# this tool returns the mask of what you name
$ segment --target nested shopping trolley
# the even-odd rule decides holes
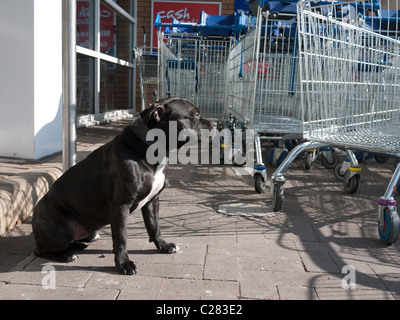
[[[241,122],[250,127],[257,133],[255,141],[257,160],[254,177],[256,192],[264,191],[266,180],[266,169],[261,154],[261,139],[273,141],[274,146],[268,153],[266,162],[275,165],[279,165],[287,155],[289,148],[300,141],[303,137],[302,126],[302,116],[300,88],[297,23],[297,0],[278,3],[273,1],[263,0],[258,2],[257,20],[255,27],[233,47],[228,65],[228,87],[234,90],[228,90],[229,102],[228,112],[234,116],[236,122]],[[334,163],[334,156],[328,148],[323,152],[325,163]],[[306,167],[310,168],[313,159],[316,151],[307,155]]]
[[[242,32],[245,26],[242,21],[246,17],[242,14],[238,16],[219,16],[209,15],[202,10],[200,17],[200,22],[195,24],[182,22],[175,19],[170,23],[163,23],[158,15],[154,25],[159,28],[158,37],[159,89],[160,97],[167,96],[180,96],[188,99],[198,106],[203,116],[221,121],[224,117],[226,80],[226,65],[231,43],[236,36]]]
[[[247,33],[241,37],[231,46],[227,62],[226,79],[227,86],[226,95],[226,107],[224,111],[225,117],[229,119],[230,125],[235,128],[248,128],[252,129],[254,125],[253,119],[256,94],[257,77],[259,76],[260,64],[259,62],[260,42],[258,41],[262,25],[262,20],[260,17],[262,13],[261,8],[257,5],[257,17],[255,25],[250,25]],[[256,191],[261,192],[265,187],[265,183],[267,179],[266,168],[262,160],[260,136],[257,134],[255,137],[256,162],[254,168],[255,187]]]
[[[159,98],[158,91],[158,55],[156,51],[148,47],[145,46],[141,47],[135,48],[135,55],[137,62],[140,85],[141,99],[141,110],[143,110],[149,106]]]
[[[193,35],[159,32],[158,52],[159,58],[160,96],[179,96],[188,99],[198,106],[203,116],[215,119],[222,119],[223,115],[225,100],[225,89],[226,83],[225,79],[226,67],[226,63],[229,51],[230,41],[217,39],[207,39],[199,35]]]
[[[308,1],[298,3],[300,77],[302,114],[302,130],[308,141],[304,144],[297,146],[285,160],[271,178],[271,190],[274,203],[282,204],[284,179],[283,174],[291,160],[298,153],[310,147],[329,145],[348,149],[378,152],[396,156],[400,156],[400,41],[366,26],[359,14],[368,3],[364,2],[331,3],[319,6],[311,6]],[[400,166],[395,171],[384,195],[378,199],[378,230],[380,238],[386,243],[392,243],[397,240],[399,233],[399,219],[394,198],[394,189],[400,176]],[[348,179],[358,179],[356,175],[348,175]]]

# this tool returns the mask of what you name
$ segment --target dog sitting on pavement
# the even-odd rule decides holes
[[[166,135],[166,150],[168,156],[169,148],[169,127],[176,128],[177,134],[184,129],[194,130],[199,134],[201,129],[213,129],[212,122],[200,116],[198,108],[186,99],[178,98],[166,98],[158,101],[140,113],[139,117],[111,141],[94,151],[84,159],[68,170],[54,183],[46,195],[38,202],[33,213],[32,225],[36,246],[35,255],[56,261],[67,262],[75,260],[77,256],[74,250],[85,248],[84,242],[90,242],[99,238],[97,231],[104,226],[110,224],[112,233],[113,249],[117,271],[121,274],[133,274],[137,272],[135,264],[129,259],[126,246],[127,220],[130,213],[141,210],[150,241],[163,253],[174,253],[180,249],[173,243],[168,243],[161,237],[159,225],[159,195],[165,185],[166,162],[151,164],[146,158],[147,150],[153,143],[146,140],[147,132],[153,129],[162,130]],[[177,149],[185,143],[177,141]],[[177,123],[173,126],[169,125],[172,121]]]

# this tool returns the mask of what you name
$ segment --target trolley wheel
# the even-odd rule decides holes
[[[390,206],[388,207],[382,207],[383,212],[384,216],[384,225],[382,229],[378,220],[378,231],[380,239],[386,244],[391,244],[397,241],[399,234],[399,225],[400,221],[399,220],[399,216],[396,210],[396,207]]]
[[[338,181],[343,181],[344,179],[344,177],[347,171],[343,174],[342,175],[341,170],[342,164],[340,163],[336,165],[334,169],[334,173],[335,177]]]
[[[263,177],[260,173],[255,173],[254,177],[255,183],[255,191],[258,193],[264,193],[265,191],[266,183]]]
[[[358,188],[358,184],[360,176],[358,175],[360,174],[353,175],[350,179],[349,174],[350,176],[350,171],[347,171],[344,176],[343,185],[344,183],[344,189],[347,193],[352,194],[356,192]]]
[[[332,157],[329,161],[327,158],[323,156],[322,159],[322,163],[326,169],[332,169],[336,167],[336,166],[339,162],[339,158],[337,154],[331,151],[331,157]]]
[[[313,164],[314,158],[313,152],[306,152],[305,163],[305,168],[306,170],[310,170],[311,169]]]
[[[281,210],[283,203],[284,196],[283,195],[284,188],[283,185],[279,184],[273,184],[272,197],[272,203],[273,211],[276,212],[282,211]]]
[[[375,160],[379,163],[383,163],[387,161],[389,159],[389,155],[386,154],[382,154],[376,153],[374,157],[375,157]]]

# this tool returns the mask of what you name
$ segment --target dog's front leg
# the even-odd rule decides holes
[[[127,274],[129,275],[136,274],[137,270],[135,264],[129,259],[126,247],[126,239],[127,219],[129,215],[129,207],[125,206],[121,206],[121,207],[115,210],[111,223],[112,236],[113,242],[113,251],[115,255],[115,263],[117,270],[120,274]]]
[[[142,213],[144,221],[149,237],[149,241],[154,243],[159,250],[164,253],[174,253],[179,251],[179,247],[173,243],[166,243],[166,241],[162,239],[159,227],[159,194],[146,204],[146,205],[142,207]]]

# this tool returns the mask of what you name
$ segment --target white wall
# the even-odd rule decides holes
[[[34,27],[35,31],[34,38],[34,63],[35,67],[34,80],[34,99],[35,103],[34,116],[35,154],[35,159],[57,152],[62,151],[62,0],[34,0]]]
[[[0,149],[0,156],[19,157],[28,158],[32,156],[34,148],[33,141],[33,103],[34,89],[33,84],[33,72],[34,68],[33,59],[33,1],[25,0],[14,1],[10,0],[5,0],[0,2],[0,42],[2,45],[2,50],[0,50]]]
[[[0,58],[0,156],[5,157],[36,159],[61,151],[62,147],[61,95],[62,91],[61,36],[61,0],[0,0],[0,41],[1,45]]]

